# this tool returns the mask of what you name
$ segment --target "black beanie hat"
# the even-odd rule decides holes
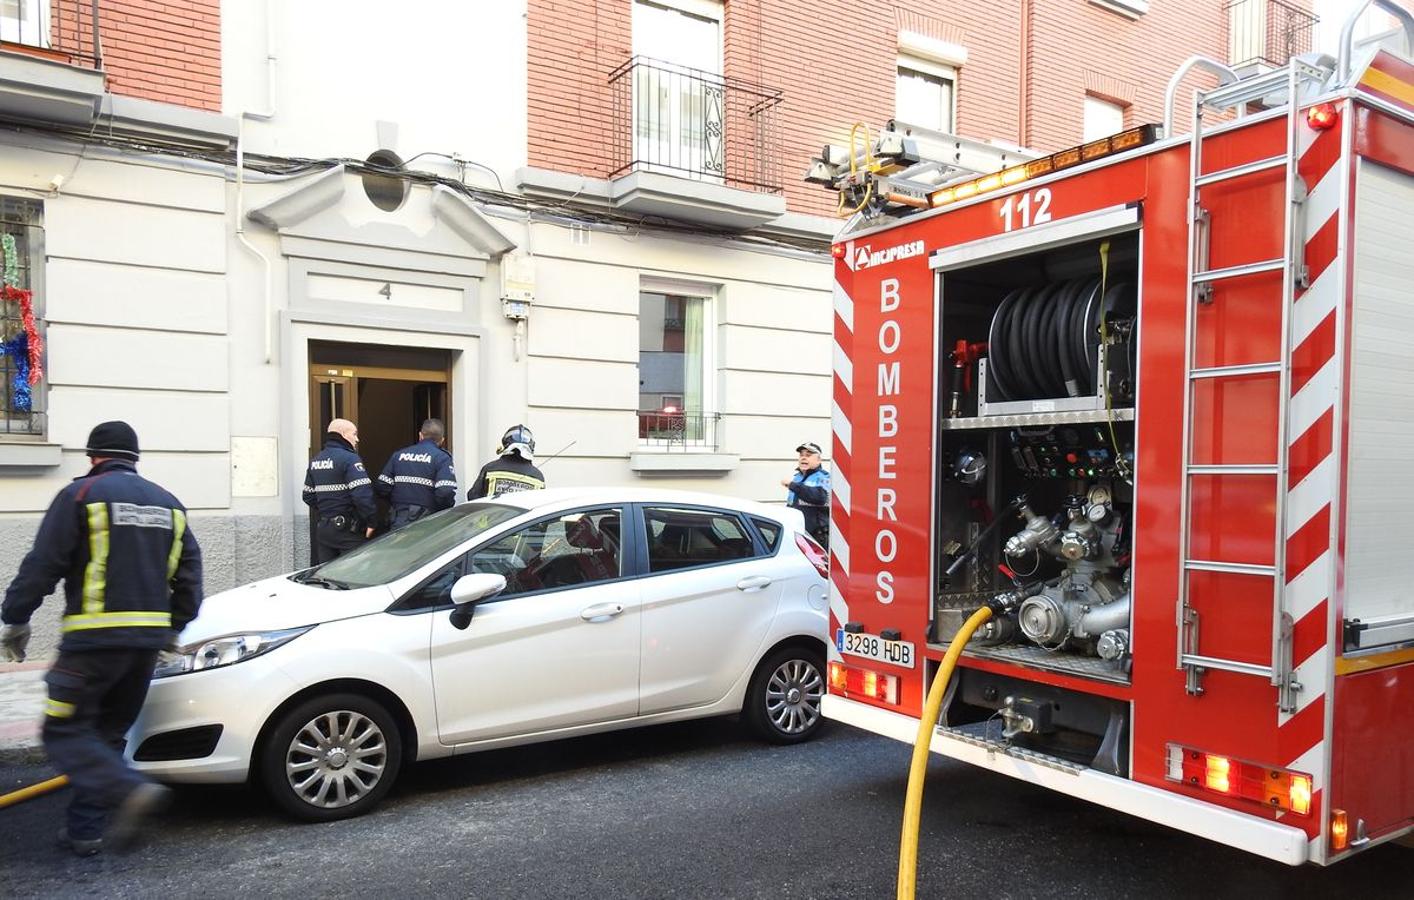
[[[139,459],[139,448],[137,435],[130,425],[122,421],[111,421],[99,424],[92,429],[85,449],[89,457],[108,457],[135,460]]]

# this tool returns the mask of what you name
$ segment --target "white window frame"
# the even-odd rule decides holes
[[[7,41],[21,45],[46,49],[51,47],[50,33],[52,22],[51,17],[50,0],[17,0],[17,9],[31,13],[24,17],[28,23],[19,18],[3,14],[4,7],[0,5],[0,36]]]
[[[899,107],[898,82],[900,74],[906,70],[934,78],[945,80],[950,84],[950,91],[947,128],[941,130],[950,133],[956,133],[957,127],[958,67],[908,53],[899,53],[896,65],[894,117],[903,123],[925,127],[924,123],[911,120],[909,116],[903,115]]]
[[[1149,0],[1088,0],[1091,4],[1119,14],[1128,18],[1135,19],[1149,11]]]
[[[1082,141],[1086,143],[1106,137],[1125,130],[1126,105],[1096,94],[1088,93],[1084,95],[1082,121]],[[1090,111],[1098,105],[1102,105],[1107,108],[1104,113],[1109,114],[1110,109],[1118,113],[1118,127],[1104,133],[1092,134],[1090,130],[1091,119]]]
[[[720,415],[721,411],[717,409],[718,390],[717,327],[717,311],[720,285],[701,282],[683,281],[652,276],[642,276],[638,285],[639,309],[641,313],[641,298],[643,293],[656,293],[701,298],[703,302],[702,349],[702,408],[699,415]],[[640,449],[672,452],[673,448],[649,438],[637,438]],[[683,446],[690,448],[712,447],[714,441],[707,438],[707,431],[704,427],[704,437],[699,440],[687,440]],[[637,392],[635,398],[635,434],[637,429]],[[640,316],[635,315],[635,324]]]

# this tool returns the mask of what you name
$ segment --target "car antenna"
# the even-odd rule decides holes
[[[562,454],[576,444],[578,440],[572,440],[567,444],[555,453],[548,457],[538,463],[538,466],[542,467],[555,458]]]

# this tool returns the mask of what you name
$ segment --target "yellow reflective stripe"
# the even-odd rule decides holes
[[[58,718],[67,718],[73,716],[76,708],[74,703],[60,701],[52,699],[48,699],[46,703],[45,715]]]
[[[82,630],[121,627],[171,627],[171,612],[139,611],[119,611],[80,615],[71,615],[63,617],[62,632]]]
[[[177,508],[172,511],[173,517],[173,526],[174,534],[173,543],[168,560],[167,579],[169,583],[175,575],[179,562],[182,546],[182,539],[186,525],[186,514]]]
[[[535,488],[543,488],[545,482],[532,476],[509,472],[493,472],[487,474],[488,487],[493,485],[498,481],[505,481],[529,485]]]
[[[100,614],[104,609],[106,586],[106,568],[109,549],[109,525],[108,506],[104,501],[87,504],[90,560],[86,566],[82,588],[82,603],[84,614]]]

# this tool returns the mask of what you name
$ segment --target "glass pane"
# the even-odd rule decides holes
[[[897,108],[897,118],[902,122],[934,130],[950,132],[952,128],[952,83],[949,79],[901,67],[898,71],[896,100]]]
[[[754,518],[753,521],[756,525],[766,543],[769,550],[773,551],[777,548],[782,528],[779,524],[771,521],[758,518]]]
[[[489,503],[466,503],[418,520],[373,542],[359,546],[339,558],[318,567],[313,573],[322,578],[356,587],[386,584],[409,574],[460,544],[472,540],[482,533],[524,513],[521,509]]]
[[[705,298],[646,292],[640,298],[640,353],[639,358],[640,410],[699,416],[703,412],[704,346]]]
[[[664,508],[645,508],[644,513],[650,572],[661,572],[753,557],[755,551],[738,518],[728,512]]]
[[[533,524],[478,550],[471,558],[471,571],[501,574],[507,578],[507,588],[499,597],[591,583],[619,577],[622,571],[621,534],[621,512],[618,508],[588,512],[575,512]]]

